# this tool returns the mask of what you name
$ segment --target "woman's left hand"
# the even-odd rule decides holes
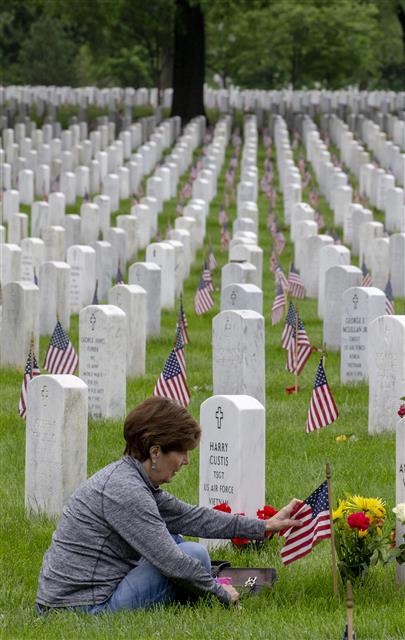
[[[280,509],[276,515],[266,521],[266,534],[268,535],[274,532],[289,528],[290,527],[302,527],[303,522],[299,520],[291,519],[291,517],[300,507],[304,503],[300,500],[295,498],[289,502],[289,504]]]

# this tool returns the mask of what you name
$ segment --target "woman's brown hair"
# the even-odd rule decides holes
[[[125,420],[124,427],[124,436],[126,443],[124,454],[129,455],[143,462],[149,458],[150,448],[155,445],[160,445],[162,452],[166,453],[170,451],[185,451],[195,448],[199,441],[201,433],[200,426],[187,410],[176,403],[167,399],[159,397],[151,397],[144,401],[129,413]]]

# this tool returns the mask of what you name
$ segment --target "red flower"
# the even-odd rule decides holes
[[[405,416],[405,404],[402,404],[399,409],[398,414],[401,418]]]
[[[232,538],[232,543],[236,546],[242,546],[246,545],[250,543],[250,540],[247,538]],[[245,513],[243,512],[239,512],[234,515],[245,516]]]
[[[265,520],[269,519],[278,513],[278,512],[273,506],[269,505],[264,505],[263,509],[258,509],[257,511],[257,515],[258,519]]]
[[[368,530],[370,523],[370,519],[362,512],[355,512],[357,513],[350,514],[347,520],[348,525],[352,528],[356,528],[362,530]]]
[[[214,506],[213,509],[216,510],[228,513],[231,513],[231,509],[230,506],[226,503],[224,502]]]

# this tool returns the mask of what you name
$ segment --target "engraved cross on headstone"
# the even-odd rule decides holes
[[[358,295],[355,293],[352,299],[352,300],[354,306],[354,310],[357,310],[357,306],[359,301]]]
[[[89,321],[91,326],[91,330],[94,331],[95,327],[96,319],[96,317],[94,313],[93,312],[90,316]]]
[[[215,414],[215,415],[217,422],[217,428],[220,429],[221,429],[222,425],[223,413],[222,409],[219,405]]]
[[[231,302],[233,307],[235,304],[235,300],[236,302],[237,295],[235,291],[236,290],[233,290],[230,296]]]

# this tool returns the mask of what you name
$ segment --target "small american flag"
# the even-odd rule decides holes
[[[228,220],[228,216],[227,215],[224,207],[222,207],[219,213],[219,215],[218,220],[220,225],[222,225],[226,224]]]
[[[286,304],[286,300],[283,288],[279,284],[278,286],[275,298],[272,307],[272,326],[276,325],[282,318],[285,308]]]
[[[385,303],[385,310],[386,314],[391,315],[395,314],[394,303],[393,292],[391,283],[390,278],[389,278],[386,285],[384,290],[386,298]]]
[[[292,263],[288,277],[289,292],[291,296],[301,299],[305,297],[305,287],[302,280],[298,270],[295,268],[294,263]]]
[[[68,336],[64,330],[59,320],[58,320],[51,338],[48,348],[45,360],[44,367],[51,374],[73,374],[78,364],[78,357]]]
[[[211,246],[210,245],[208,252],[208,266],[211,271],[212,271],[216,268],[217,264],[213,251]]]
[[[341,245],[341,241],[338,234],[337,233],[335,229],[334,228],[332,235],[334,242],[335,245]]]
[[[221,251],[225,251],[229,246],[229,243],[230,239],[228,230],[226,221],[222,226],[221,229],[220,244],[221,242]]]
[[[18,411],[20,416],[24,419],[26,419],[27,399],[27,386],[29,381],[34,377],[40,374],[40,370],[37,363],[35,356],[31,348],[28,356],[24,373],[21,392],[19,403]]]
[[[276,244],[276,250],[279,255],[283,252],[286,243],[284,235],[281,231],[277,231],[274,236],[275,246]]]
[[[279,264],[278,263],[275,269],[275,277],[276,283],[281,285],[284,290],[288,291],[289,287],[288,279],[287,278],[284,273]]]
[[[285,539],[285,543],[280,553],[283,564],[287,565],[309,554],[315,545],[320,541],[331,537],[331,525],[329,509],[329,503],[327,482],[325,481],[306,499],[296,512],[291,516],[293,520],[299,520],[303,522],[302,527],[290,527],[287,531],[283,532]]]
[[[179,327],[181,331],[184,344],[189,344],[190,340],[189,341],[188,328],[188,323],[184,309],[183,304],[182,297],[180,297],[180,306],[178,316],[177,326]]]
[[[157,382],[153,392],[153,396],[158,396],[170,399],[185,407],[188,406],[190,399],[190,395],[186,383],[185,377],[179,362],[175,349],[172,349],[166,362],[163,370]]]
[[[183,374],[186,380],[186,366],[184,350],[185,343],[184,342],[183,337],[180,326],[178,324],[176,330],[176,336],[174,348]]]
[[[98,295],[98,280],[96,280],[95,289],[92,301],[92,305],[97,305],[99,304]]]
[[[290,301],[288,310],[284,325],[284,326],[281,338],[282,347],[288,350],[290,342],[292,338],[295,327],[296,317],[296,308],[294,304]]]
[[[286,369],[292,373],[299,375],[303,369],[312,352],[312,348],[305,329],[300,317],[296,313],[296,322],[298,326],[298,333],[297,328],[294,324],[293,334],[288,345]]]
[[[201,315],[210,310],[214,306],[214,302],[211,293],[213,286],[210,272],[205,267],[200,278],[200,279],[195,297],[195,310],[197,315]]]
[[[328,385],[321,357],[316,374],[315,381],[307,416],[306,425],[306,432],[309,433],[328,425],[335,421],[338,417],[339,413]]]
[[[370,273],[367,268],[364,258],[361,267],[363,276],[362,279],[361,286],[364,287],[371,287],[372,285],[372,278]]]

